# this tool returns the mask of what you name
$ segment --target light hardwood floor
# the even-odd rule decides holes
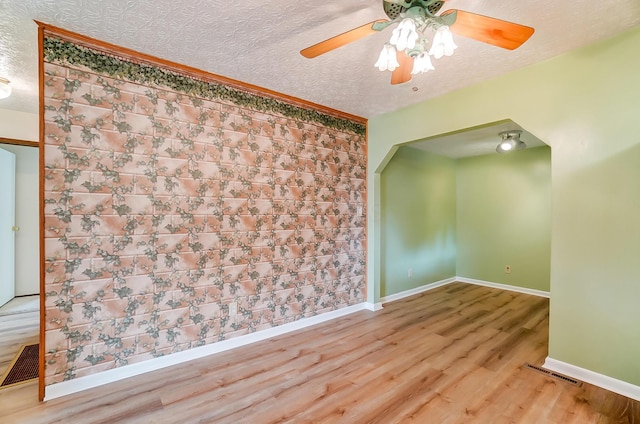
[[[38,342],[39,324],[39,314],[38,310],[27,312],[13,313],[6,315],[8,309],[12,309],[12,304],[0,308],[0,376],[2,376],[15,357],[22,345]],[[0,389],[0,423],[8,423],[4,416],[12,409],[30,407],[37,403],[38,390],[37,382],[33,381],[19,385]],[[24,422],[29,422],[25,420],[18,420]]]
[[[387,304],[383,310],[376,313],[365,311],[290,334],[177,366],[153,372],[40,404],[35,400],[36,392],[23,391],[8,397],[0,391],[1,423],[198,423],[272,423],[276,422],[323,423],[640,423],[640,403],[587,384],[578,387],[523,367],[526,362],[541,365],[547,353],[548,323],[548,299],[459,283],[454,283],[413,297]]]
[[[0,316],[0,376],[2,376],[7,368],[18,352],[21,346],[38,342],[39,322],[39,311],[32,311]]]

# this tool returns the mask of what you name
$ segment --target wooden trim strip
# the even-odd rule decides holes
[[[36,141],[31,141],[16,139],[0,137],[0,144],[15,145],[31,147],[39,147],[40,143]]]
[[[368,247],[369,239],[369,224],[373,218],[373,214],[369,214],[369,200],[371,197],[371,193],[372,187],[370,187],[369,166],[369,132],[368,121],[365,124],[365,135],[364,135],[366,143],[365,156],[365,163],[366,165],[364,183],[365,190],[365,195],[362,199],[363,213],[365,217],[364,230],[365,243],[364,244],[363,249],[365,253],[364,265],[365,291],[364,295],[366,300],[374,305],[374,309],[379,300],[375,298],[375,290],[374,286],[375,278],[369,283],[368,268],[371,260],[369,257]],[[370,291],[374,293],[373,298],[369,298]]]
[[[309,109],[338,118],[352,121],[361,124],[365,124],[367,119],[291,96],[250,84],[208,72],[192,67],[142,53],[126,48],[98,40],[38,21],[34,21],[44,33],[105,54],[129,62],[145,65],[158,66],[173,72],[199,80],[228,86],[257,96],[270,98],[302,108]]]
[[[38,397],[41,402],[45,397],[45,355],[46,351],[45,340],[45,322],[46,316],[45,293],[45,251],[44,247],[45,243],[45,215],[44,210],[45,206],[44,201],[45,197],[44,190],[45,175],[44,144],[45,139],[44,122],[45,118],[44,103],[44,27],[38,27],[38,63],[39,85],[39,190],[39,233],[40,279],[40,312],[39,335],[39,366]]]

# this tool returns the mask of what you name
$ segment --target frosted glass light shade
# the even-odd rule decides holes
[[[425,53],[423,53],[414,58],[414,63],[413,68],[411,74],[414,75],[421,73],[427,72],[435,69],[432,64],[429,55]]]
[[[396,47],[397,51],[402,51],[406,49],[413,49],[415,46],[419,36],[416,30],[415,22],[410,18],[406,18],[392,31],[392,36],[390,40],[390,44]]]
[[[387,71],[385,70],[393,71],[400,66],[397,60],[396,51],[395,47],[388,43],[383,46],[378,59],[374,66],[378,68],[381,71]]]
[[[451,56],[457,47],[453,40],[452,34],[448,26],[441,26],[436,30],[432,44],[429,54],[430,55],[437,59],[441,58],[443,56]]]

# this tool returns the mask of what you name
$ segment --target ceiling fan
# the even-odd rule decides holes
[[[390,42],[385,44],[376,65],[381,71],[388,70],[392,71],[391,84],[400,84],[411,80],[413,75],[434,69],[430,57],[439,58],[444,55],[450,56],[456,47],[450,32],[472,39],[510,50],[516,49],[531,37],[535,29],[530,27],[461,10],[450,9],[436,16],[447,0],[383,0],[383,8],[390,20],[377,20],[358,27],[301,50],[301,54],[307,58],[313,58],[355,41],[383,30],[389,26],[399,24],[393,31]],[[430,30],[434,33],[430,48],[427,48],[429,41],[427,35]]]

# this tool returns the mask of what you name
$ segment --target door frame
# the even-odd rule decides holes
[[[43,216],[44,212],[43,205],[44,194],[43,177],[43,150],[40,142],[0,137],[0,145],[14,145],[39,148],[39,173],[40,173],[38,186],[39,196],[39,204],[40,218],[39,225],[40,229],[39,234],[39,257],[41,262],[40,267],[39,302],[39,357],[39,392],[38,397],[41,402],[44,397],[44,343],[45,297],[43,291],[43,274],[44,268],[43,264],[44,252],[44,237]]]

